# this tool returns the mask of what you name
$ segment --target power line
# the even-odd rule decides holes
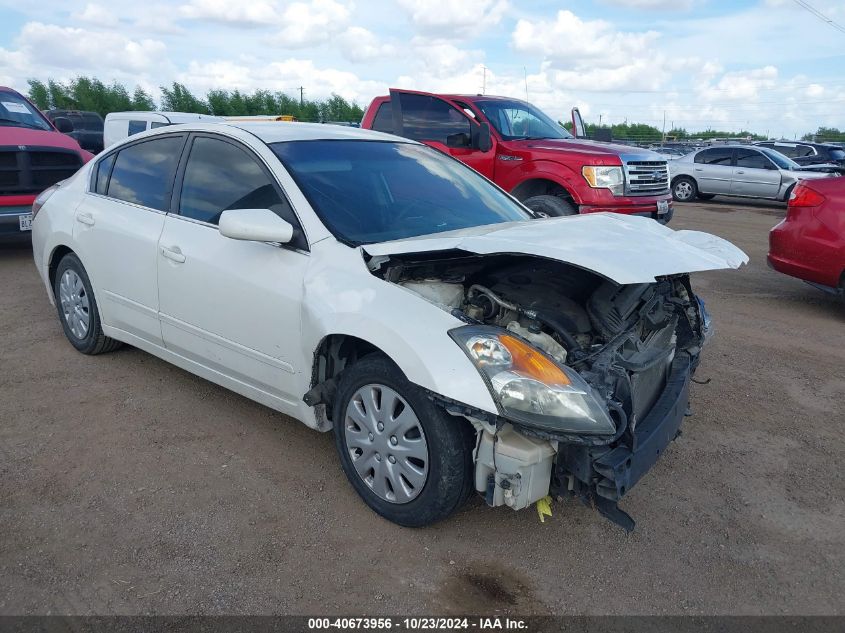
[[[823,14],[803,0],[794,0],[795,3],[809,12],[822,21],[825,22],[840,32],[845,33],[845,27],[835,22]]]

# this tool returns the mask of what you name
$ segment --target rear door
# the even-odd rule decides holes
[[[158,137],[133,143],[107,155],[94,166],[90,189],[76,209],[73,233],[77,252],[88,272],[96,291],[103,323],[160,346],[162,340],[158,314],[158,295],[156,275],[157,247],[171,199],[176,169],[184,146],[186,136],[177,134]]]
[[[395,134],[428,144],[460,160],[488,178],[493,179],[496,153],[494,140],[491,149],[485,152],[477,149],[479,130],[479,123],[456,102],[432,94],[409,91],[391,90],[390,112]],[[380,112],[376,116],[377,120],[382,116]]]
[[[733,170],[733,148],[726,148],[715,147],[703,150],[696,154],[694,158],[693,174],[698,184],[698,188],[702,193],[726,195],[730,193]]]
[[[766,198],[776,198],[780,190],[781,184],[781,172],[768,157],[758,150],[750,148],[736,149],[736,157],[731,186],[731,194],[736,195]]]

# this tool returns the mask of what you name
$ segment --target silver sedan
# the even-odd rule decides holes
[[[785,201],[798,180],[830,177],[830,174],[806,169],[779,153],[768,148],[739,145],[723,145],[703,149],[668,162],[671,180],[671,188],[674,200],[683,202],[697,199],[709,199],[716,195],[723,195],[760,198]]]

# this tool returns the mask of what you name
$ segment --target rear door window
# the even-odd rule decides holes
[[[116,154],[112,154],[100,161],[97,167],[97,172],[94,189],[97,194],[106,195],[107,191],[109,177],[111,173],[112,167],[115,161]]]
[[[456,135],[465,135],[467,145],[471,136],[471,125],[469,119],[453,106],[442,100],[433,96],[404,93],[399,94],[401,105],[403,122],[404,136],[419,141],[433,141],[447,144],[447,138],[452,137],[453,145]]]
[[[699,152],[695,157],[695,163],[712,165],[729,166],[732,164],[733,149],[729,148],[711,148]]]
[[[106,193],[109,197],[162,211],[168,210],[176,170],[185,136],[168,136],[134,144],[120,150],[116,157]]]

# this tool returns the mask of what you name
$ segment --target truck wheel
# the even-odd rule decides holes
[[[696,181],[691,178],[683,176],[676,179],[672,185],[672,196],[675,201],[686,202],[694,200],[698,194]]]
[[[120,347],[122,343],[105,335],[102,330],[97,304],[90,281],[81,262],[75,254],[69,253],[62,258],[57,267],[54,285],[54,293],[59,317],[65,334],[70,343],[79,351],[85,354],[94,355],[111,351]]]
[[[335,442],[343,470],[352,486],[370,508],[388,520],[407,527],[419,527],[429,525],[445,518],[457,510],[466,500],[473,487],[472,451],[473,435],[470,425],[460,418],[449,415],[427,397],[421,389],[407,380],[397,366],[382,354],[372,354],[345,370],[339,383],[333,411]]]
[[[569,201],[554,195],[537,195],[529,198],[522,202],[524,205],[533,211],[543,214],[549,217],[570,216],[578,213],[577,208]]]

